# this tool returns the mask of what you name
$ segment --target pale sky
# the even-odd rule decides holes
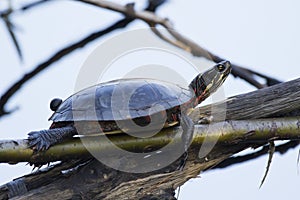
[[[182,1],[168,0],[170,1],[159,9],[158,14],[171,20],[178,31],[214,53],[234,62],[274,77],[283,81],[290,80],[300,77],[300,69],[298,61],[300,53],[300,2],[296,0],[262,0],[241,1],[237,0]],[[1,20],[0,25],[0,63],[2,67],[0,91],[4,91],[10,84],[58,49],[84,36],[91,31],[99,29],[119,19],[121,15],[71,1],[57,1],[26,13],[17,13],[12,19],[19,29],[17,33],[24,55],[24,63],[21,65]],[[300,178],[297,172],[297,159],[299,147],[283,155],[275,154],[269,174],[263,187],[259,190],[259,185],[267,163],[267,156],[245,163],[222,170],[216,170],[201,174],[201,178],[192,179],[181,188],[180,199],[196,200],[200,198],[220,199],[242,199],[247,200],[268,198],[276,200],[286,198],[297,199],[300,182]],[[14,113],[0,119],[0,127],[1,139],[18,139],[25,138],[29,131],[48,128],[51,122],[47,121],[51,113],[49,109],[49,103],[52,98],[57,97],[66,98],[73,93],[75,82],[83,62],[96,46],[108,39],[108,36],[75,52],[71,55],[56,63],[52,67],[24,86],[16,96],[9,103],[8,108],[19,108]],[[3,184],[19,176],[30,173],[32,168],[21,163],[16,165],[0,164],[0,183]],[[224,84],[226,97],[247,92],[255,89],[242,80],[231,77]],[[134,22],[126,30],[141,28],[147,26],[142,22]],[[0,2],[0,9],[4,6],[4,2]],[[112,34],[116,35],[122,32],[119,31]],[[137,7],[143,7],[140,2]]]

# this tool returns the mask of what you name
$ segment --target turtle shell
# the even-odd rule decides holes
[[[74,121],[111,121],[133,119],[153,115],[162,111],[168,111],[168,110],[181,105],[191,100],[193,96],[193,92],[189,89],[173,84],[161,81],[149,79],[121,79],[95,85],[91,87],[82,90],[63,101],[53,115],[49,119],[55,122]]]

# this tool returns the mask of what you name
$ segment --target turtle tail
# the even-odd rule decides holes
[[[56,128],[47,130],[33,131],[29,133],[28,134],[28,144],[30,148],[37,152],[46,150],[51,146],[62,141],[67,138],[71,138],[73,135],[77,134],[75,127],[71,126],[66,126],[68,127]]]

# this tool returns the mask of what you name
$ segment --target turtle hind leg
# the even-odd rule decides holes
[[[44,151],[48,149],[51,146],[62,141],[67,138],[71,138],[73,135],[77,134],[75,127],[71,126],[66,126],[68,127],[56,128],[47,130],[33,131],[29,133],[28,134],[28,143],[29,147],[33,149],[35,152]]]
[[[191,118],[184,114],[182,114],[180,118],[180,124],[182,128],[183,132],[181,137],[182,141],[182,146],[184,153],[182,157],[181,163],[180,164],[178,168],[179,170],[183,170],[184,167],[186,163],[188,156],[188,149],[192,141],[194,130],[194,123]]]

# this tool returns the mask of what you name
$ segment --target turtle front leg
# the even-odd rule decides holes
[[[51,146],[62,141],[67,138],[71,138],[73,135],[77,134],[75,127],[71,126],[67,126],[69,127],[56,128],[47,130],[33,131],[29,133],[28,134],[28,144],[30,148],[37,152],[46,150]]]
[[[183,147],[184,153],[180,166],[177,168],[182,171],[186,163],[188,156],[188,149],[192,141],[194,130],[194,123],[191,118],[184,114],[182,114],[180,118],[180,124],[183,130],[182,136],[181,136]]]

